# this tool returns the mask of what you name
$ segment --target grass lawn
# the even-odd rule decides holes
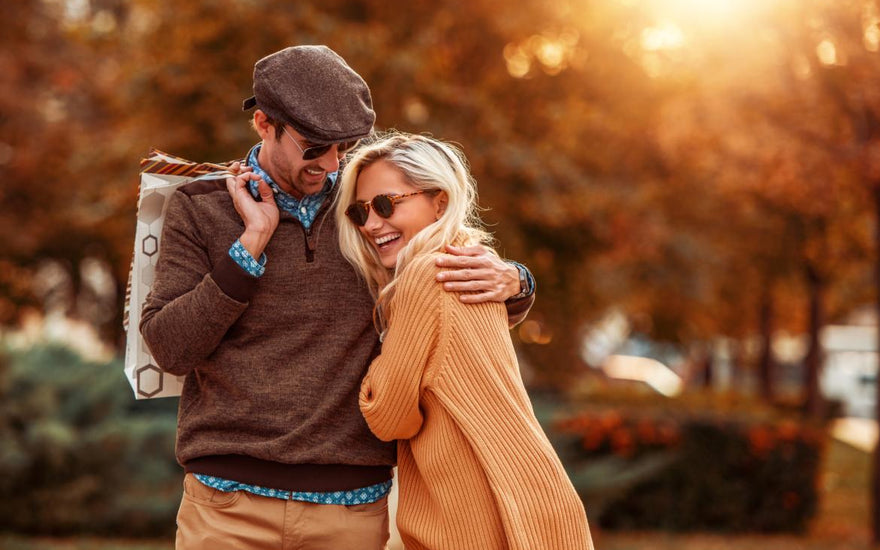
[[[858,550],[871,548],[868,522],[869,508],[868,488],[870,476],[870,455],[840,442],[834,441],[828,446],[822,481],[822,498],[818,515],[814,520],[808,533],[802,536],[789,535],[781,536],[744,535],[738,536],[703,534],[674,534],[659,532],[632,533],[594,532],[594,542],[598,550]],[[34,538],[0,534],[0,547],[4,550],[173,550],[173,541],[110,540],[91,538],[68,538],[64,539]]]

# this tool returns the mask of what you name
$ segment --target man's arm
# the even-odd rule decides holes
[[[159,367],[174,375],[186,375],[199,362],[215,351],[229,329],[246,309],[255,286],[255,277],[249,274],[228,254],[217,261],[209,257],[205,240],[210,238],[210,228],[200,228],[197,213],[190,197],[181,191],[173,195],[166,215],[159,259],[151,291],[147,297],[140,326],[141,333]],[[260,235],[255,238],[248,232],[247,227],[239,240],[246,249],[251,245],[255,254],[260,255],[269,238]],[[257,176],[246,173],[227,180],[227,187],[231,195],[236,187]],[[275,207],[271,192],[264,183],[260,187],[261,195],[268,194],[263,200]]]
[[[438,273],[437,280],[443,283],[445,290],[452,292],[461,292],[460,299],[463,303],[478,303],[488,301],[506,302],[509,326],[513,327],[525,318],[534,301],[535,286],[533,278],[525,266],[504,261],[486,247],[481,245],[465,247],[447,246],[447,254],[437,258],[437,265],[450,270]],[[520,270],[517,266],[521,266],[525,273],[525,288]]]

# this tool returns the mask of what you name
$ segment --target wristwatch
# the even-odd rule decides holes
[[[507,299],[512,300],[523,298],[529,295],[531,290],[528,273],[524,266],[515,262],[511,262],[518,270],[520,286],[520,292]]]

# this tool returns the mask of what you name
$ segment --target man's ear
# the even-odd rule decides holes
[[[435,214],[437,221],[444,214],[446,209],[448,205],[448,196],[445,191],[440,191],[434,198]]]
[[[275,136],[275,130],[265,113],[259,109],[255,109],[253,116],[253,126],[264,142]]]

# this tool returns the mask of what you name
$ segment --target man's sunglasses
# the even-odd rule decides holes
[[[355,141],[313,146],[304,149],[292,135],[287,131],[286,127],[282,127],[284,132],[294,143],[301,151],[303,160],[312,160],[320,157],[324,155],[335,145],[337,145],[337,155],[341,157],[351,150],[355,148],[360,140],[353,140]]]
[[[408,197],[428,192],[428,190],[422,190],[420,191],[398,195],[392,195],[384,194],[376,195],[371,201],[358,201],[350,205],[345,212],[349,219],[356,225],[360,227],[364,226],[368,219],[371,206],[376,214],[386,219],[392,216],[394,212],[394,207],[396,203]]]

